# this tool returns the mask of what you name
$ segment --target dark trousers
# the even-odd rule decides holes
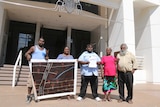
[[[86,94],[87,87],[89,82],[90,82],[92,92],[92,96],[95,98],[98,97],[97,88],[98,90],[98,80],[97,76],[93,76],[95,75],[91,76],[81,76],[81,85],[80,92],[79,96],[83,98]]]
[[[118,73],[118,78],[119,92],[120,96],[119,96],[122,100],[126,100],[126,101],[131,100],[132,100],[133,96],[133,73],[129,71],[125,73],[120,71]],[[125,83],[127,88],[128,94],[129,95],[125,98],[127,99],[125,99],[124,92],[124,85]]]

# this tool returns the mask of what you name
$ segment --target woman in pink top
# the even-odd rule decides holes
[[[111,48],[107,48],[106,51],[106,56],[103,56],[101,60],[101,65],[102,63],[101,68],[101,75],[103,79],[103,85],[102,89],[104,93],[105,97],[104,96],[104,100],[105,102],[107,98],[108,101],[111,101],[110,97],[111,91],[117,89],[116,80],[115,82],[116,78],[116,74],[117,76],[116,71],[116,59],[115,57],[111,55],[112,50]]]

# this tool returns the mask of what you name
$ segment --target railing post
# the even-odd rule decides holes
[[[21,49],[20,54],[19,66],[21,66],[22,62],[22,51]]]
[[[16,67],[14,65],[13,73],[12,86],[13,87],[15,87],[15,81],[16,71]]]
[[[21,49],[18,55],[17,59],[14,66],[13,73],[12,83],[12,87],[15,87],[15,83],[16,73],[16,69],[19,61],[19,66],[21,66],[22,60],[22,51]]]

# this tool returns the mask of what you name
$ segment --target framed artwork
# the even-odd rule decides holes
[[[29,64],[30,68],[31,77],[33,85],[33,89],[35,98],[35,100],[47,99],[48,98],[64,96],[69,95],[74,95],[76,94],[77,76],[77,60],[75,59],[50,59],[46,61],[47,60],[34,60],[32,59]]]

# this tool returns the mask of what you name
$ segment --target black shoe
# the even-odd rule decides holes
[[[31,95],[27,95],[26,103],[30,103],[32,100],[32,99]]]

